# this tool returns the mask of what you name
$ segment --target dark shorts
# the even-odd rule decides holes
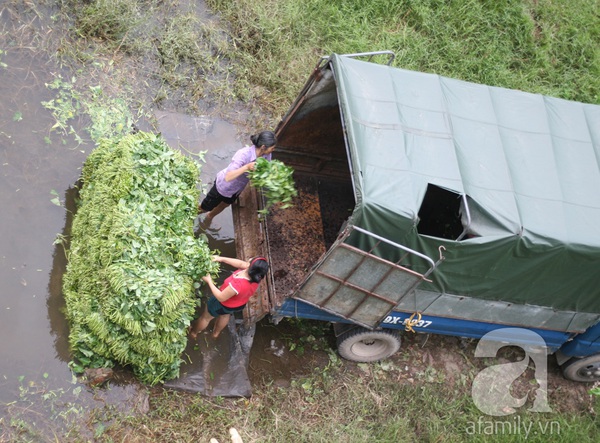
[[[240,311],[244,309],[245,305],[235,308],[230,308],[223,306],[213,295],[208,299],[207,307],[209,314],[213,317],[217,317],[221,315],[232,314]]]
[[[239,194],[229,197],[222,196],[217,190],[215,182],[210,190],[200,205],[202,209],[207,212],[215,208],[219,203],[223,202],[230,205],[238,198]]]

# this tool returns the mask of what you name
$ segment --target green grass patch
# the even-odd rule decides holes
[[[143,5],[136,1],[126,0],[94,0],[80,4],[75,1],[71,1],[78,9],[76,13],[75,30],[82,38],[97,39],[102,41],[111,48],[129,51],[136,49],[136,37],[140,36],[140,27],[145,21]]]
[[[125,435],[139,442],[141,437],[167,441],[207,441],[213,437],[221,441],[229,441],[227,429],[234,426],[240,433],[245,442],[364,442],[385,443],[399,441],[440,442],[479,442],[498,441],[507,442],[596,441],[600,431],[593,414],[558,412],[543,414],[524,411],[517,415],[498,417],[487,416],[478,411],[463,386],[446,381],[428,382],[412,382],[402,378],[402,369],[388,363],[368,365],[368,370],[363,373],[349,370],[333,356],[329,363],[293,380],[290,387],[280,388],[266,380],[250,399],[213,399],[176,392],[160,392],[151,398],[151,412],[145,417],[130,417],[107,428],[105,435],[114,441],[120,441]]]
[[[223,62],[237,50],[227,35],[211,21],[202,21],[196,13],[195,4],[176,0],[164,2],[153,0],[60,0],[60,16],[68,29],[55,53],[63,65],[70,66],[77,74],[77,78],[88,82],[89,86],[101,86],[105,92],[114,96],[129,95],[128,103],[137,100],[147,106],[167,106],[191,113],[204,113],[218,102],[220,111],[224,109],[224,105],[239,100],[247,101],[253,97],[252,88],[242,75],[236,83],[232,81],[238,65],[227,65]],[[146,115],[147,110],[137,110]]]
[[[261,85],[269,94],[264,100],[276,114],[284,113],[321,55],[391,50],[397,54],[394,66],[433,73],[469,81],[545,94],[590,103],[600,103],[600,32],[596,0],[569,1],[477,0],[452,1],[430,0],[312,0],[305,2],[290,0],[243,0],[232,2],[221,0],[207,0],[207,4],[219,11],[231,24],[231,35],[241,52],[239,59],[243,64],[254,68],[246,71],[252,83]]]

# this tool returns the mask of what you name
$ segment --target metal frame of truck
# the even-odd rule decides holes
[[[513,334],[515,327],[535,332],[546,341],[547,352],[555,354],[567,378],[581,382],[600,380],[600,273],[596,271],[600,256],[600,237],[586,227],[600,224],[600,200],[576,183],[565,192],[566,211],[573,211],[575,235],[543,219],[546,198],[528,195],[528,204],[541,207],[534,212],[523,208],[522,220],[513,221],[510,204],[526,193],[514,183],[514,196],[505,189],[485,188],[486,176],[469,175],[468,167],[487,168],[487,158],[461,160],[460,156],[480,152],[464,145],[482,141],[459,133],[464,120],[470,132],[484,127],[508,142],[497,148],[504,156],[521,155],[509,138],[521,143],[518,119],[531,108],[557,114],[570,128],[551,127],[549,137],[536,133],[534,150],[544,151],[543,143],[556,137],[570,149],[575,142],[580,152],[596,154],[596,163],[590,167],[587,179],[592,184],[600,180],[600,106],[579,104],[517,91],[504,90],[391,67],[394,55],[389,51],[323,57],[277,129],[278,147],[274,156],[317,181],[338,180],[352,184],[354,210],[337,228],[337,234],[309,264],[293,288],[278,286],[278,274],[272,251],[273,221],[255,216],[264,205],[260,192],[249,186],[233,209],[236,243],[240,258],[261,254],[270,258],[274,270],[244,312],[245,325],[250,326],[267,315],[275,322],[286,316],[333,322],[341,356],[354,361],[376,361],[392,355],[400,346],[399,330],[407,330],[479,339],[490,331],[507,330],[506,343],[519,344],[520,337]],[[411,150],[413,158],[398,166],[387,166],[395,149]],[[494,262],[495,253],[506,266],[481,274],[480,263]],[[511,283],[513,261],[533,265]],[[495,104],[490,114],[509,114],[491,123],[481,96]],[[419,149],[441,164],[420,165]],[[455,275],[466,262],[473,274]],[[572,292],[549,297],[551,287]],[[422,188],[413,195],[402,191],[401,184],[412,189]],[[382,149],[381,161],[368,155]],[[493,213],[497,201],[505,212]],[[525,155],[517,161],[527,164],[532,159]],[[431,157],[431,150],[449,158]],[[398,121],[392,113],[406,111]],[[572,275],[573,282],[564,282],[564,275]],[[418,178],[412,183],[404,172]],[[577,133],[569,132],[574,127],[584,128]],[[570,176],[558,178],[570,184]],[[560,280],[553,284],[553,271]],[[411,147],[409,138],[419,139]],[[545,158],[534,152],[534,160]],[[523,132],[529,138],[529,125]],[[523,334],[523,345],[530,339]]]

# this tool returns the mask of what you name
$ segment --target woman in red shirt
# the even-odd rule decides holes
[[[231,274],[218,289],[209,274],[201,278],[208,284],[212,294],[207,303],[206,308],[199,319],[191,326],[190,336],[195,339],[198,333],[206,329],[211,320],[216,317],[217,319],[213,329],[212,337],[217,338],[222,330],[226,327],[232,313],[243,310],[248,300],[256,291],[260,282],[267,273],[269,264],[264,257],[255,257],[248,262],[237,259],[218,256],[214,256],[212,260],[239,268]]]

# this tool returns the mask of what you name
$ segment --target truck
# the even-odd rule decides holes
[[[291,209],[270,208],[268,216],[256,216],[266,203],[259,189],[248,186],[232,209],[238,257],[266,256],[271,264],[269,276],[243,312],[243,324],[250,327],[267,316],[274,324],[286,317],[332,322],[340,356],[355,362],[371,362],[387,358],[399,350],[403,331],[481,339],[493,331],[497,341],[526,345],[532,334],[514,334],[514,330],[532,332],[543,338],[548,355],[555,355],[565,378],[582,382],[600,381],[600,106],[486,85],[393,67],[394,53],[389,50],[356,54],[334,54],[320,58],[300,93],[276,128],[277,147],[272,156],[293,168],[298,195]]]

